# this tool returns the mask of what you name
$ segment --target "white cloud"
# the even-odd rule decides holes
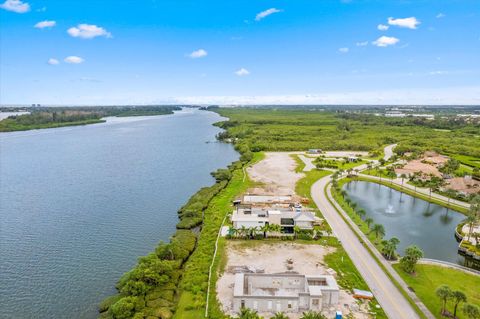
[[[45,20],[45,21],[38,22],[38,23],[34,25],[34,27],[40,29],[54,27],[56,25],[56,21],[49,20]]]
[[[448,71],[444,71],[438,70],[436,71],[432,71],[428,73],[431,75],[445,75],[450,73]]]
[[[64,59],[64,60],[66,63],[75,64],[79,64],[84,62],[84,59],[80,57],[76,56],[69,56]]]
[[[240,69],[234,72],[237,76],[246,76],[250,74],[250,73],[247,69],[243,68],[240,68]]]
[[[54,58],[50,58],[47,62],[48,64],[53,65],[58,65],[60,63],[59,60],[58,60]]]
[[[36,10],[38,12],[46,12],[47,8],[45,6]]]
[[[341,47],[343,48],[339,48],[338,51],[341,53],[347,53],[349,52],[349,48],[347,47]]]
[[[392,45],[394,45],[400,41],[398,38],[385,36],[381,36],[376,40],[371,43],[374,45],[380,47],[386,47]]]
[[[358,42],[357,41],[356,46],[367,46],[368,45],[368,41],[364,41],[362,42]]]
[[[187,56],[194,59],[199,58],[200,58],[204,57],[208,55],[208,52],[206,50],[202,49],[199,49],[192,52]]]
[[[84,24],[80,24],[76,26],[78,27],[72,27],[67,30],[68,34],[73,37],[77,37],[85,39],[89,39],[94,38],[99,36],[103,36],[108,38],[112,37],[111,33],[101,27],[99,27],[95,25]]]
[[[436,18],[444,18],[446,15],[443,13],[438,13],[436,16]]]
[[[255,18],[256,21],[259,21],[268,16],[272,14],[281,12],[283,11],[275,8],[271,8],[257,14]]]
[[[377,29],[381,31],[385,31],[389,29],[389,26],[388,25],[380,24],[377,26]]]
[[[416,19],[415,17],[401,18],[395,19],[391,17],[389,17],[388,20],[388,24],[400,27],[412,29],[416,29],[417,27],[421,22]]]
[[[2,4],[1,3],[0,8],[10,11],[18,13],[25,13],[29,11],[30,11],[30,6],[29,4],[25,2],[25,3],[20,0],[7,0]]]

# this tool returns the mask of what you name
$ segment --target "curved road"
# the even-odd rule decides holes
[[[336,237],[341,241],[343,246],[347,253],[370,288],[387,315],[391,319],[413,319],[419,317],[412,307],[389,278],[364,246],[360,242],[355,234],[349,227],[325,196],[325,188],[331,179],[329,175],[312,184],[311,194],[314,201],[331,227]]]

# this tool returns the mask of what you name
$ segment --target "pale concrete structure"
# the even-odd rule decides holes
[[[240,273],[235,275],[233,310],[238,313],[242,308],[249,308],[257,311],[261,313],[268,312],[274,313],[277,312],[296,313],[311,310],[316,311],[320,311],[324,308],[337,306],[339,295],[339,289],[334,277],[327,275],[321,275],[277,274]]]

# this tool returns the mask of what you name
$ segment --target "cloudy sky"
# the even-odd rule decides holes
[[[478,0],[397,0],[321,0],[260,1],[106,0],[61,1],[53,0],[0,0],[0,104],[110,104],[193,103],[250,104],[480,104],[480,5]]]

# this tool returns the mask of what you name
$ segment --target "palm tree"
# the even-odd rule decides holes
[[[442,301],[442,308],[441,313],[442,315],[445,314],[446,310],[446,306],[447,302],[452,296],[452,292],[449,286],[445,285],[442,285],[437,288],[436,293],[437,297],[441,299]]]
[[[464,304],[463,309],[462,309],[464,314],[466,315],[468,319],[479,319],[480,317],[480,309],[478,306],[471,304]]]
[[[472,232],[476,222],[476,217],[472,214],[470,213],[467,217],[465,221],[468,226],[469,226],[468,239],[469,240],[470,240]]]
[[[299,319],[327,319],[326,317],[319,312],[309,311],[307,312],[303,312],[302,317]]]
[[[299,233],[301,232],[301,228],[300,227],[295,225],[293,228],[294,232],[295,239],[296,238],[297,238]]]
[[[238,230],[241,237],[242,237],[246,238],[248,235],[248,228],[244,225],[243,224],[239,230]]]
[[[466,302],[467,300],[467,298],[465,294],[461,291],[453,291],[452,296],[453,301],[454,303],[454,307],[453,318],[456,318],[457,309],[458,305],[462,302]]]
[[[348,206],[350,206],[351,202],[350,198],[346,198],[345,201]]]
[[[281,312],[277,312],[273,317],[270,318],[273,319],[289,319],[289,318],[285,313]]]
[[[281,232],[281,226],[277,224],[270,224],[271,233],[272,232],[277,232],[275,233]]]
[[[267,237],[267,233],[271,230],[270,224],[266,223],[268,224],[266,224],[261,227],[261,231],[263,232],[264,236],[265,239]]]
[[[370,228],[370,226],[373,222],[374,221],[371,217],[367,217],[365,220],[366,225],[367,223],[368,228]]]
[[[383,247],[382,251],[387,259],[391,260],[395,254],[397,247],[397,246],[400,242],[399,238],[393,237],[391,239],[387,241],[387,240],[382,241]]]
[[[379,237],[383,237],[385,234],[385,230],[383,225],[379,224],[374,224],[371,230],[375,235],[376,239],[378,240]]]
[[[237,233],[237,229],[236,229],[232,226],[231,225],[228,229],[228,234],[232,237],[234,237]]]
[[[239,314],[239,319],[263,319],[263,317],[260,317],[257,312],[257,311],[249,309],[250,308],[242,308]]]
[[[451,199],[455,197],[457,194],[457,192],[455,190],[451,189],[446,189],[445,192],[444,192],[448,199],[447,205],[449,205]]]
[[[401,185],[403,188],[404,179],[407,178],[407,175],[403,173],[403,174],[400,175],[401,181]]]
[[[362,209],[359,209],[357,212],[357,213],[362,220],[366,215],[366,211]]]
[[[340,190],[342,191],[340,193],[343,198],[345,198],[345,197],[347,194],[348,193],[344,190]]]
[[[350,206],[351,206],[352,210],[355,211],[355,210],[357,206],[358,205],[354,202],[352,202]]]

